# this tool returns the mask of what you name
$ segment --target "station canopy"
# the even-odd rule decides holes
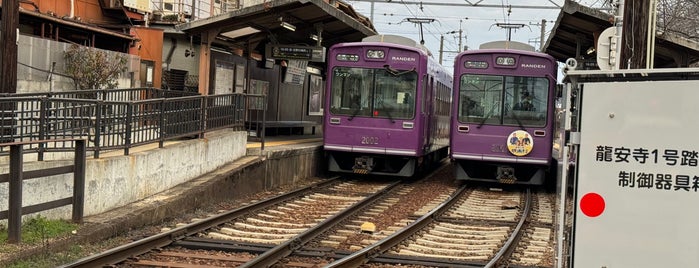
[[[591,48],[595,48],[596,39],[602,31],[613,26],[613,15],[600,10],[581,5],[570,0],[566,0],[548,39],[541,51],[554,57],[559,61],[564,62],[570,58],[575,58],[586,69],[596,69],[596,55]],[[669,32],[665,32],[656,35],[655,54],[655,68],[668,68],[687,67],[692,63],[699,61],[699,43]]]
[[[210,34],[216,34],[215,42],[221,42],[232,45],[238,48],[251,48],[256,51],[263,51],[266,43],[317,46],[317,41],[313,38],[322,37],[322,46],[328,47],[337,43],[359,41],[364,37],[377,34],[369,19],[355,12],[351,6],[341,1],[332,0],[328,1],[320,0],[272,0],[219,15],[178,25],[177,29],[193,35]]]

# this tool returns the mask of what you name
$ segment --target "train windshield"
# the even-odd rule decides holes
[[[547,105],[549,90],[549,79],[541,77],[528,77],[466,74],[461,77],[459,91],[459,97],[458,120],[463,123],[471,123],[495,125],[516,125],[524,127],[542,127],[546,125]]]
[[[393,119],[410,119],[414,117],[417,82],[417,72],[413,70],[396,70],[389,67],[378,69],[374,69],[350,67],[335,67],[332,72],[330,98],[331,96],[330,110],[332,114],[368,117],[373,117]]]

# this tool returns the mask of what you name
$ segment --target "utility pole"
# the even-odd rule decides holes
[[[547,21],[544,19],[542,19],[540,23],[530,23],[530,25],[540,26],[540,35],[539,44],[540,46],[539,51],[543,51],[542,50],[545,43],[544,38],[545,40],[546,26]]]
[[[461,29],[459,29],[459,46],[458,50],[461,51],[463,51],[462,40],[462,36],[463,30]]]
[[[646,37],[648,36],[648,26],[650,18],[648,17],[651,0],[636,0],[632,1],[625,1],[623,12],[622,37],[621,42],[620,69],[639,69],[646,68],[646,62],[647,58],[646,51],[649,45]]]
[[[458,47],[456,51],[443,51],[446,52],[453,52],[458,53],[465,50],[462,43],[463,35],[462,20],[460,20],[459,30],[457,31],[452,31],[445,33],[448,34],[454,34],[458,33]],[[441,36],[440,53],[440,58],[441,56],[444,39],[443,35]],[[463,19],[468,19],[468,17],[467,17]],[[440,59],[440,63],[441,65],[441,61]]]
[[[448,34],[454,34],[458,33],[459,34],[458,39],[458,47],[457,52],[459,52],[463,51],[462,42],[462,34],[463,30],[461,29],[457,31],[452,31],[445,33]]]
[[[17,81],[17,44],[16,44],[19,20],[19,0],[2,0],[2,7],[0,29],[0,45],[2,45],[0,59],[0,94],[7,93],[16,93]],[[0,103],[0,143],[12,142],[15,131],[14,127],[16,124],[14,111],[16,110],[15,103],[10,102]],[[16,215],[11,211],[9,218],[13,219]]]
[[[456,51],[446,51],[442,48],[444,48],[444,36],[442,33],[440,36],[440,41],[439,56],[439,60],[440,66],[443,62],[443,53],[446,52],[459,53],[463,50],[461,46],[462,46],[462,41],[461,43],[462,35],[462,31],[461,29],[458,31],[452,31],[445,33],[448,34],[452,34],[459,33],[459,49],[458,47]]]
[[[0,36],[2,47],[2,54],[0,57],[0,93],[16,93],[17,88],[17,34],[19,22],[19,0],[2,0],[2,7],[0,29]]]
[[[439,57],[439,64],[441,65],[443,61],[443,51],[444,39],[444,35],[440,35],[440,40]]]

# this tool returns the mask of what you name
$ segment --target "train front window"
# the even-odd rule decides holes
[[[505,112],[503,118],[503,124],[512,125],[519,125],[537,127],[542,127],[546,125],[546,121],[548,94],[549,85],[547,78],[525,77],[505,77]]]
[[[467,75],[462,76],[460,82],[458,118],[460,122],[467,123],[506,125],[515,125],[525,127],[544,127],[546,122],[549,82],[547,78],[485,75]]]
[[[460,82],[458,115],[459,121],[464,122],[483,124],[496,124],[501,122],[501,113],[503,80],[501,76],[481,75],[463,75]]]
[[[336,67],[333,71],[330,95],[331,99],[330,110],[332,114],[366,117],[375,117],[393,119],[410,119],[414,117],[415,108],[415,99],[417,84],[417,75],[416,71],[396,70],[386,68],[376,69],[345,67]]]

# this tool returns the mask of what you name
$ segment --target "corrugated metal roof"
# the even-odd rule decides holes
[[[261,31],[257,33],[233,38],[227,38],[227,42],[236,43],[242,47],[246,47],[249,42],[254,48],[262,42],[267,42],[272,35],[280,44],[302,44],[315,45],[315,41],[310,39],[310,34],[317,34],[317,27],[322,27],[323,46],[329,47],[334,44],[342,42],[359,41],[364,37],[376,34],[376,30],[367,18],[356,13],[349,4],[339,1],[307,0],[273,0],[259,5],[251,6],[212,17],[178,25],[176,28],[186,33],[196,34],[213,30],[223,33],[251,27]],[[284,21],[296,26],[296,30],[292,32],[283,28],[280,24],[280,16]]]
[[[553,56],[559,61],[564,62],[569,58],[575,58],[587,69],[596,68],[596,54],[586,54],[587,50],[591,47],[595,47],[596,39],[602,31],[609,27],[613,26],[613,15],[588,7],[579,4],[570,0],[566,0],[557,19],[550,35],[542,51]],[[674,67],[686,67],[691,63],[699,61],[699,43],[671,33],[663,33],[656,36],[655,67],[665,68]]]

